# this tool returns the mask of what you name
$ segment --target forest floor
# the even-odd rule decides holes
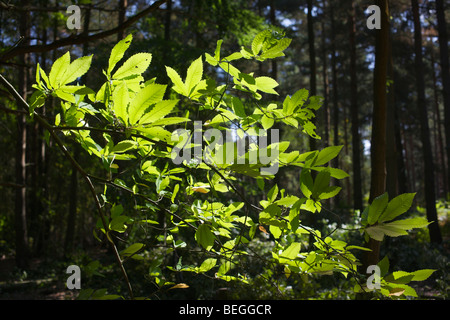
[[[4,256],[0,258],[0,300],[72,300],[76,298],[76,292],[67,289],[64,282],[59,280],[51,275],[45,277],[33,275],[29,276],[25,273],[18,273],[17,269],[15,265],[14,257],[6,257]],[[41,260],[37,259],[32,259],[31,264],[30,273],[38,269],[43,264]]]
[[[66,286],[66,280],[68,276],[65,272],[65,268],[66,262],[46,259],[32,259],[30,267],[27,271],[19,270],[16,266],[14,256],[10,255],[0,255],[0,300],[74,300],[78,295],[79,290],[69,290]],[[450,248],[450,239],[449,234],[450,221],[441,222],[442,229],[446,230],[443,243],[440,254],[444,262],[439,264],[434,263],[430,265],[435,269],[439,269],[440,277],[438,279],[430,279],[421,282],[411,283],[419,296],[419,299],[435,299],[437,300],[446,299],[450,290]],[[416,241],[414,246],[410,248],[404,248],[401,250],[410,250],[404,252],[420,251]],[[102,250],[93,250],[96,252],[91,252],[95,257],[104,256],[105,252],[98,252]],[[434,257],[434,253],[430,255],[426,257]]]
[[[14,257],[6,257],[4,256],[0,258],[0,300],[74,300],[77,296],[77,290],[68,290],[63,279],[59,279],[53,276],[43,277],[28,276],[23,274],[18,274],[15,265]],[[413,286],[419,296],[419,299],[441,299],[439,290],[436,287],[434,281],[425,281]],[[34,259],[32,262],[33,267],[29,270],[31,274],[33,269],[37,270],[42,263],[39,259]],[[16,280],[11,280],[13,278]]]

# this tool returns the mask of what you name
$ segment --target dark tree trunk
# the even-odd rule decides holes
[[[307,3],[308,7],[307,20],[308,38],[309,48],[309,53],[310,75],[310,95],[314,97],[317,93],[316,78],[316,60],[315,43],[314,24],[312,14],[312,0],[308,0]],[[310,150],[316,150],[317,146],[316,139],[311,137],[310,138]],[[317,122],[315,119],[313,122]]]
[[[433,92],[435,111],[435,137],[436,153],[436,157],[439,161],[439,166],[436,166],[436,177],[441,179],[441,184],[438,183],[438,197],[442,196],[444,198],[446,197],[448,192],[447,169],[445,161],[445,156],[442,130],[441,125],[442,123],[440,110],[439,105],[439,92],[437,83],[437,79],[435,71],[435,60],[433,51],[433,47],[431,44],[430,49],[432,69],[433,88]]]
[[[127,4],[127,0],[119,0],[119,4],[118,21],[118,25],[121,25],[125,21]],[[119,41],[123,39],[124,38],[125,30],[121,29],[117,34],[117,41]]]
[[[388,62],[387,73],[388,80],[391,81],[387,89],[386,131],[386,137],[390,137],[386,141],[386,190],[388,193],[390,200],[399,194],[399,188],[398,157],[399,150],[396,148],[398,147],[395,122],[396,120],[395,87],[394,74],[394,70],[391,41],[389,40]]]
[[[351,91],[351,120],[352,146],[353,180],[354,209],[362,212],[363,208],[362,197],[361,159],[361,147],[360,149],[361,140],[359,130],[359,111],[357,97],[358,92],[357,83],[356,58],[356,27],[355,6],[354,1],[351,1],[351,10],[349,16],[350,38],[350,71],[351,83],[350,87]]]
[[[424,172],[424,191],[426,203],[426,208],[428,221],[432,223],[428,225],[431,243],[442,243],[442,238],[438,224],[437,213],[435,203],[435,186],[433,157],[430,139],[430,132],[428,122],[427,108],[425,94],[425,87],[423,75],[422,42],[421,26],[418,2],[417,0],[411,0],[413,12],[414,26],[415,65],[417,93],[417,103],[420,121],[420,130],[421,134]]]
[[[22,187],[16,188],[15,199],[15,234],[16,256],[16,265],[20,268],[27,268],[29,261],[29,246],[28,241],[27,218],[26,191],[26,141],[27,135],[26,116],[22,114],[17,116],[17,129],[16,150],[15,169],[16,183]],[[19,81],[19,92],[25,100],[27,98],[28,78],[28,74],[29,54],[20,56],[19,61],[18,77]],[[24,37],[23,44],[25,45],[29,42],[30,27],[29,23],[30,19],[30,13],[23,10],[20,14],[20,34]],[[22,1],[20,5],[24,6],[28,5],[28,1]]]
[[[389,11],[388,0],[379,0],[375,3],[380,7],[381,15],[381,29],[376,30],[375,59],[373,109],[373,118],[371,144],[371,184],[369,202],[370,204],[377,197],[383,194],[386,189],[386,116],[387,102],[386,87],[389,43]],[[380,242],[370,238],[367,247],[373,251],[366,253],[363,262],[363,272],[365,272],[368,266],[377,264],[379,259],[380,246]]]
[[[270,7],[269,16],[270,22],[273,26],[277,26],[276,13],[275,0],[270,0]],[[277,80],[278,74],[278,68],[277,61],[276,59],[272,59],[271,64],[272,69],[271,70],[271,77],[276,80]]]
[[[326,45],[325,19],[326,15],[325,14],[327,5],[326,0],[322,1],[322,10],[324,15],[321,20],[322,38],[321,36],[322,44],[322,70],[323,86],[324,102],[322,107],[324,112],[323,117],[324,115],[324,136],[323,138],[324,142],[324,146],[327,147],[330,145],[330,127],[331,127],[330,123],[331,119],[330,118],[329,95],[329,88],[328,65],[328,51]]]
[[[447,158],[447,183],[450,183],[450,67],[449,62],[448,41],[448,37],[445,17],[444,0],[436,0],[436,7],[437,21],[439,36],[440,57],[441,65],[441,74],[443,86],[444,109],[445,125],[446,146]],[[447,190],[450,190],[450,186],[448,186]]]
[[[333,101],[333,127],[334,133],[333,144],[338,147],[339,143],[339,118],[340,120],[339,112],[338,80],[337,78],[336,45],[335,27],[334,10],[333,11],[334,5],[332,1],[330,4],[331,36],[331,69],[332,73]],[[338,169],[339,165],[339,158],[337,157],[332,160],[332,166]],[[335,198],[336,203],[339,204],[340,200],[340,195],[338,194]],[[334,178],[334,185],[339,186],[339,180]]]

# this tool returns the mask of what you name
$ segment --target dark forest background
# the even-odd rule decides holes
[[[449,4],[442,0],[398,0],[394,1],[356,0],[329,1],[325,0],[185,0],[153,1],[131,0],[23,1],[0,1],[0,73],[9,80],[26,100],[32,95],[37,62],[46,71],[54,61],[69,49],[73,58],[94,53],[92,68],[84,80],[87,86],[98,89],[112,46],[131,32],[134,38],[129,54],[145,51],[154,54],[148,73],[163,83],[168,83],[164,65],[183,71],[203,52],[214,52],[217,39],[224,39],[222,50],[232,52],[249,43],[258,32],[270,28],[286,35],[293,40],[284,57],[260,65],[259,73],[269,75],[280,83],[278,91],[282,97],[304,87],[325,100],[316,118],[317,133],[323,138],[314,143],[288,129],[283,130],[281,140],[290,140],[292,148],[305,151],[343,144],[343,149],[333,166],[349,172],[350,178],[340,181],[344,190],[327,204],[329,210],[345,219],[386,190],[391,198],[401,193],[417,192],[412,210],[440,221],[414,237],[402,240],[391,239],[383,250],[390,250],[397,259],[392,262],[409,266],[427,261],[442,271],[437,276],[440,281],[425,289],[441,297],[448,297],[449,255],[450,129],[450,86],[448,40],[450,15]],[[24,284],[27,279],[44,279],[32,288],[44,296],[39,286],[60,276],[66,258],[101,249],[92,234],[96,219],[87,187],[62,153],[54,151],[53,142],[43,128],[29,119],[6,90],[0,86],[0,283],[0,295],[14,298],[18,283]],[[366,24],[370,13],[365,10],[372,4],[387,5],[390,11],[390,24],[379,41]],[[81,29],[69,30],[65,24],[70,14],[65,11],[73,3],[81,8]],[[279,187],[291,191],[298,179],[296,172],[285,169],[276,176]],[[71,151],[77,160],[92,171],[102,169],[73,143]],[[54,105],[50,104],[39,110],[46,118],[55,119]],[[258,188],[254,186],[256,199]],[[325,219],[324,224],[333,222]]]

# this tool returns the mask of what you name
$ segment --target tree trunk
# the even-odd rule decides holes
[[[440,55],[442,80],[443,88],[445,127],[446,144],[447,160],[447,183],[450,183],[450,68],[449,63],[448,40],[448,36],[446,26],[444,4],[444,0],[436,0],[436,9],[439,38]],[[450,186],[448,186],[447,190],[450,190]]]
[[[324,102],[322,107],[324,112],[323,117],[324,115],[324,135],[323,139],[325,148],[330,145],[330,127],[329,96],[329,88],[328,65],[328,51],[326,47],[325,17],[326,7],[327,5],[326,0],[323,0],[322,5],[323,18],[321,20],[322,38],[321,36],[322,44],[322,70],[323,86]]]
[[[386,122],[386,137],[390,137],[386,141],[386,190],[388,193],[390,199],[396,197],[399,193],[398,152],[398,146],[397,142],[396,127],[395,123],[396,119],[395,90],[394,70],[391,41],[389,40],[387,75],[388,80],[391,81],[387,89],[387,99]]]
[[[72,252],[73,248],[75,232],[76,217],[77,209],[78,187],[77,174],[77,170],[74,168],[72,168],[70,187],[69,209],[69,213],[67,221],[67,225],[65,241],[64,246],[64,256],[69,257]],[[76,150],[73,158],[77,160],[77,152]],[[73,148],[77,149],[77,145]]]
[[[67,222],[67,227],[65,236],[64,251],[64,256],[69,258],[73,250],[76,226],[76,221],[78,202],[78,172],[73,166],[70,180],[70,184],[69,188],[70,192],[69,207]],[[91,8],[89,7],[86,12],[83,29],[87,36],[89,28],[91,17]],[[83,44],[83,56],[87,56],[89,49],[89,43],[87,42]],[[77,160],[79,152],[78,150],[78,146],[75,142],[73,147],[74,153],[73,158]],[[87,73],[82,78],[82,83],[87,84]],[[126,0],[121,1],[121,5],[126,6]],[[120,15],[119,17],[119,24],[120,22]]]
[[[121,25],[125,21],[127,4],[127,0],[119,0],[119,4],[118,21],[118,25]],[[125,31],[126,30],[122,29],[117,33],[117,41],[119,41],[123,39],[124,37]]]
[[[334,10],[333,2],[331,2],[330,5],[331,34],[331,63],[333,95],[333,124],[334,134],[333,144],[338,147],[339,143],[339,104],[337,71],[337,67],[336,58],[337,55],[335,41],[336,43],[335,28]],[[339,157],[337,157],[332,160],[332,166],[338,169],[339,165]],[[336,204],[339,204],[340,200],[340,193],[335,198]],[[339,179],[334,179],[334,185],[339,186],[340,184]]]
[[[442,120],[439,105],[439,92],[437,83],[437,79],[435,71],[435,60],[433,50],[433,46],[431,43],[430,47],[430,51],[432,68],[433,90],[433,94],[435,110],[435,131],[436,159],[439,159],[439,165],[441,166],[436,166],[436,175],[437,179],[440,175],[441,180],[441,184],[437,184],[442,187],[443,194],[440,194],[441,187],[438,189],[439,191],[437,195],[438,197],[443,196],[441,197],[446,198],[448,192],[447,169],[445,161],[443,138],[441,127]],[[438,174],[442,171],[442,175]]]
[[[29,261],[29,246],[28,241],[27,218],[26,191],[26,139],[27,135],[26,116],[22,114],[17,116],[17,129],[16,150],[15,169],[16,183],[22,187],[16,188],[15,199],[15,234],[16,256],[16,265],[20,268],[27,268]],[[19,61],[18,77],[19,81],[19,92],[25,100],[27,98],[28,78],[28,70],[27,66],[29,62],[29,54],[20,56]],[[30,27],[29,23],[30,15],[27,11],[20,12],[20,35],[24,37],[24,46],[29,41]],[[22,1],[20,5],[24,6],[28,5],[27,1]]]
[[[420,121],[420,130],[421,134],[424,171],[424,189],[428,222],[432,222],[428,225],[431,243],[442,243],[442,238],[438,224],[437,213],[435,203],[435,189],[434,168],[431,144],[430,139],[430,132],[428,122],[428,116],[426,107],[425,88],[423,74],[422,43],[421,24],[420,19],[418,1],[416,0],[411,0],[413,12],[414,26],[415,65],[417,94],[417,103]]]
[[[381,29],[376,30],[374,83],[373,102],[374,100],[373,111],[373,118],[371,142],[371,184],[369,202],[370,204],[377,197],[383,194],[386,188],[386,114],[387,104],[386,87],[388,59],[389,41],[389,9],[388,0],[379,0],[375,2],[379,6],[381,13]],[[368,266],[377,264],[379,259],[380,246],[380,242],[370,238],[367,246],[372,252],[367,252],[363,261],[363,271],[365,272]]]
[[[351,117],[352,125],[351,124],[352,139],[353,186],[354,209],[362,212],[363,208],[362,197],[361,159],[361,151],[360,146],[361,142],[359,130],[359,111],[357,97],[358,90],[357,85],[356,56],[356,27],[355,6],[354,1],[351,1],[351,10],[349,14],[350,40],[350,71],[351,83],[350,87],[351,91]]]
[[[312,0],[308,0],[307,3],[308,8],[307,19],[308,38],[309,48],[309,53],[310,75],[310,96],[314,96],[317,94],[316,81],[316,63],[315,58],[316,60],[315,45],[314,47],[315,41],[314,26],[312,14]],[[317,146],[316,139],[311,137],[310,138],[310,150],[316,150]],[[314,118],[313,123],[318,122]]]
[[[276,26],[277,25],[275,9],[275,0],[270,0],[270,8],[269,15],[270,23],[274,26]],[[271,64],[272,69],[271,70],[271,77],[276,80],[278,76],[278,68],[277,61],[276,59],[272,59]]]

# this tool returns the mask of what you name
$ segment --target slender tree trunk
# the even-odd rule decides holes
[[[352,123],[351,127],[352,137],[353,183],[354,209],[362,212],[363,208],[362,197],[361,159],[361,150],[360,146],[361,142],[359,130],[359,111],[357,97],[358,90],[357,86],[356,55],[356,27],[355,6],[354,1],[351,1],[351,8],[349,16],[350,38],[350,71],[351,83],[350,87],[351,91],[351,119]]]
[[[424,189],[428,221],[432,223],[428,225],[431,243],[442,243],[442,238],[438,224],[437,213],[435,203],[435,186],[433,157],[430,139],[430,132],[428,122],[428,116],[426,107],[425,88],[423,73],[422,46],[422,37],[418,1],[416,0],[411,0],[414,23],[415,65],[417,93],[417,101],[419,113],[421,134],[424,171]]]
[[[269,13],[270,23],[274,26],[278,25],[277,24],[276,17],[276,13],[275,0],[270,0],[270,9]],[[271,73],[271,77],[276,80],[278,76],[278,68],[277,61],[276,59],[272,59],[271,63],[272,67]]]
[[[439,175],[442,179],[441,184],[443,191],[442,197],[446,198],[448,192],[447,169],[445,161],[443,138],[441,124],[442,123],[440,110],[439,105],[439,92],[437,83],[437,79],[435,71],[435,60],[433,51],[433,47],[434,46],[430,45],[430,49],[432,68],[433,90],[435,106],[435,115],[436,117],[435,122],[435,126],[436,154],[436,159],[439,159],[440,169],[443,175]],[[436,176],[438,176],[439,172],[436,172]],[[438,166],[436,170],[439,170]],[[437,196],[440,196],[439,192]]]
[[[29,261],[29,246],[28,241],[27,218],[26,191],[26,141],[27,135],[26,116],[22,114],[17,116],[17,127],[16,152],[15,167],[16,183],[23,187],[16,188],[15,201],[15,225],[16,265],[20,268],[27,268]],[[28,74],[29,54],[20,56],[19,61],[18,77],[19,81],[19,91],[25,100],[27,98],[28,78]],[[26,11],[20,12],[20,33],[24,38],[24,45],[29,41],[30,25],[29,26],[30,14]],[[20,5],[24,6],[28,5],[28,1],[22,1]]]
[[[443,87],[444,109],[446,145],[447,159],[447,183],[450,183],[450,68],[449,61],[448,38],[445,16],[444,1],[442,0],[435,0],[436,6],[437,21],[439,36],[440,57],[441,65],[441,71]],[[450,190],[450,184],[447,189]]]
[[[370,204],[377,197],[383,194],[386,189],[386,112],[387,104],[386,87],[389,43],[389,9],[388,0],[379,0],[375,2],[379,6],[381,13],[381,29],[376,30],[374,85],[374,96],[372,133],[371,142],[371,184],[369,202]],[[370,238],[367,247],[373,251],[366,253],[363,263],[363,271],[365,272],[368,266],[377,264],[379,259],[380,246],[380,242]]]
[[[65,257],[69,257],[73,250],[74,244],[76,225],[76,221],[78,202],[78,171],[73,167],[70,179],[70,183],[69,190],[70,188],[69,211],[67,221],[67,227],[65,237],[64,249],[64,253]],[[89,7],[86,11],[84,21],[83,32],[88,35],[91,18],[91,8]],[[78,146],[75,142],[73,148],[74,152],[73,156],[76,161],[79,154]],[[83,46],[83,56],[88,55],[89,48],[89,44],[87,41]],[[82,76],[82,82],[87,86],[87,75]],[[122,8],[126,7],[126,0],[122,0],[121,3],[124,7],[120,7]],[[120,22],[120,14],[119,16],[119,24]],[[124,19],[124,16],[121,18]]]
[[[330,130],[331,126],[330,123],[331,119],[330,118],[329,95],[329,88],[328,65],[328,51],[326,46],[325,17],[326,7],[327,5],[326,0],[323,0],[322,5],[322,11],[324,16],[321,20],[322,38],[321,36],[322,44],[322,72],[323,84],[324,102],[322,107],[324,112],[323,117],[324,115],[324,137],[323,139],[326,148],[330,145]]]
[[[395,116],[394,123],[395,137],[397,152],[397,156],[398,190],[398,194],[407,193],[407,179],[406,172],[407,168],[405,160],[406,156],[406,142],[402,138],[402,132],[400,120],[398,116],[398,110],[397,105],[394,109],[394,118]],[[405,150],[405,155],[403,154],[403,150]]]
[[[314,97],[317,93],[316,78],[316,62],[315,41],[314,26],[312,14],[312,0],[308,0],[307,3],[308,7],[307,20],[308,35],[309,51],[310,76],[310,95]],[[311,137],[310,138],[310,150],[316,150],[317,146],[316,139]],[[317,122],[315,119],[313,122]]]
[[[338,147],[339,143],[339,108],[339,104],[337,71],[337,68],[336,55],[337,57],[335,41],[336,42],[335,28],[334,9],[333,1],[330,4],[330,8],[331,32],[331,63],[333,95],[333,124],[334,134],[333,144]],[[339,165],[339,157],[337,157],[332,160],[332,166],[338,169]],[[340,200],[340,195],[338,194],[335,198],[336,203],[339,204]],[[340,184],[338,179],[334,179],[334,185],[339,186]]]
[[[121,25],[125,20],[126,16],[127,0],[119,0],[119,4],[118,21],[118,25]],[[117,41],[119,41],[123,39],[124,38],[125,30],[120,30],[117,34]]]
[[[70,193],[71,195],[69,199],[69,213],[67,221],[67,227],[65,240],[64,247],[64,256],[69,257],[72,252],[73,248],[75,232],[76,217],[77,209],[78,187],[77,175],[77,171],[74,167],[72,170],[70,182]],[[74,155],[75,160],[77,155]]]
[[[389,39],[388,65],[387,70],[388,81],[391,81],[387,89],[387,93],[386,128],[386,137],[390,137],[386,141],[386,191],[388,192],[389,198],[393,198],[399,194],[398,171],[398,159],[397,138],[395,130],[396,113],[395,94],[394,70],[391,41]]]

